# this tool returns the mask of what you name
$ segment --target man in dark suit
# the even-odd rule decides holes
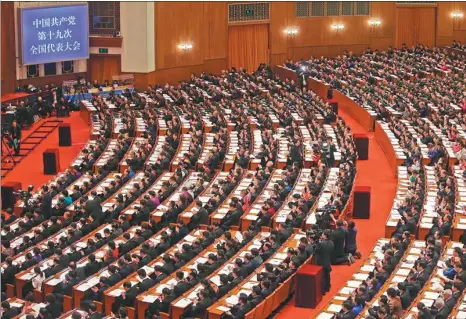
[[[350,301],[346,301],[343,303],[343,307],[338,314],[337,318],[346,319],[354,319],[355,317],[354,313],[352,311],[353,306],[351,302]]]
[[[114,265],[110,265],[108,268],[108,273],[109,271],[110,275],[106,280],[106,284],[109,286],[112,286],[119,282],[122,278],[120,274],[118,272],[118,268]]]
[[[336,229],[332,231],[329,238],[334,244],[334,253],[332,257],[332,264],[334,265],[338,265],[349,262],[348,257],[349,256],[344,253],[345,239],[345,232],[343,228],[343,222],[342,220],[338,220],[336,224]]]
[[[51,318],[59,318],[61,314],[63,309],[62,304],[56,300],[55,295],[51,293],[50,293],[45,296],[45,301],[46,305],[45,309],[46,309]]]
[[[139,289],[139,293],[141,293],[147,290],[155,285],[155,281],[152,278],[148,277],[146,271],[143,269],[139,269],[137,272],[138,275],[140,280]]]
[[[208,220],[209,214],[207,210],[202,206],[202,202],[197,200],[196,205],[197,209],[198,207],[198,211],[193,215],[189,224],[188,223],[188,228],[190,231],[198,227],[199,225],[204,224],[208,224]]]
[[[6,263],[7,267],[4,270],[3,275],[2,273],[1,287],[3,292],[6,292],[6,284],[14,285],[15,276],[18,272],[18,270],[17,266],[13,265],[13,260],[10,256],[6,259]]]
[[[401,303],[403,310],[405,310],[410,306],[412,299],[411,295],[410,295],[405,282],[401,282],[399,283],[398,284],[398,288],[400,293],[400,297]]]
[[[200,291],[199,296],[199,301],[190,308],[188,310],[188,314],[187,312],[184,316],[185,318],[189,317],[190,318],[203,318],[205,317],[207,308],[211,305],[212,305],[213,301],[208,291],[204,289]]]
[[[127,306],[133,307],[136,296],[139,294],[139,287],[136,285],[132,287],[132,283],[128,281],[123,283],[123,287],[124,291],[120,294],[122,295],[115,297],[115,301],[112,305],[112,312],[114,313],[118,313],[120,308],[129,307]]]
[[[89,316],[86,318],[91,319],[100,319],[104,317],[104,315],[98,312],[97,313],[97,308],[94,302],[93,302],[89,304],[88,310]]]
[[[178,297],[182,295],[185,292],[191,288],[189,287],[191,287],[189,283],[185,281],[184,277],[184,273],[181,271],[180,271],[176,273],[176,278],[177,282],[174,288],[174,293],[176,297]]]
[[[250,303],[252,307],[256,307],[258,304],[264,300],[263,296],[261,295],[261,291],[260,286],[256,285],[257,286],[252,287],[252,292],[250,296],[249,297],[249,303]]]
[[[11,319],[19,314],[20,310],[19,312],[20,309],[12,307],[11,306],[9,302],[5,300],[1,304],[1,306],[3,310],[2,314],[2,318]]]
[[[329,229],[323,231],[321,239],[317,246],[317,250],[316,252],[319,265],[323,268],[322,292],[323,294],[327,293],[330,289],[331,284],[330,282],[331,262],[331,258],[334,254],[335,247],[333,242],[329,239],[330,233]]]
[[[161,299],[157,299],[156,301],[152,303],[146,311],[150,316],[148,317],[151,318],[152,314],[154,314],[158,312],[163,312],[168,313],[171,302],[175,299],[175,296],[169,288],[165,288],[162,290],[162,294]]]
[[[43,192],[42,198],[41,205],[40,203],[40,208],[45,219],[49,219],[51,217],[52,207],[52,196],[47,185],[42,186],[42,194]]]
[[[247,295],[243,294],[240,294],[239,299],[239,303],[231,308],[231,309],[224,314],[229,317],[226,318],[238,319],[242,319],[251,309],[251,305],[249,304]]]
[[[87,277],[92,275],[96,273],[100,268],[100,264],[96,259],[95,255],[94,254],[90,254],[88,257],[88,261],[90,261],[85,265],[84,269],[86,276]]]

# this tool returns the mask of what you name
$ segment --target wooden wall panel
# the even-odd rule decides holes
[[[455,1],[457,2],[438,2],[437,7],[437,19],[436,23],[437,27],[436,41],[436,45],[439,46],[451,45],[453,40],[458,40],[462,42],[466,41],[466,18],[456,20],[451,17],[451,13],[455,11],[460,11],[466,14],[466,2]]]
[[[456,1],[458,2],[454,2],[454,11],[458,11],[463,13],[465,16],[461,19],[455,20],[454,23],[454,30],[457,31],[466,31],[466,2],[462,2]]]
[[[203,62],[204,40],[203,32],[206,32],[204,21],[204,2],[156,2],[155,9],[156,59],[155,68],[159,69],[182,66],[194,65],[198,65]],[[178,44],[188,42],[193,43],[193,49],[189,51],[183,51],[178,48]]]
[[[287,53],[289,39],[291,39],[295,36],[290,36],[285,33],[284,30],[291,27],[296,27],[296,26],[292,17],[296,6],[295,2],[271,2],[270,15],[270,42],[271,54],[282,54]],[[303,34],[301,29],[298,36],[300,36]]]
[[[437,4],[437,11],[438,9],[437,18],[437,37],[453,37],[453,20],[450,13],[454,10],[455,2],[443,2],[439,1]]]
[[[281,64],[288,59],[288,53],[279,53],[275,54],[271,54],[270,59],[270,66],[277,65]]]
[[[372,32],[371,33],[371,38],[390,38],[394,39],[396,34],[396,3],[392,2],[371,2],[371,15],[370,19],[376,19],[380,20],[382,24],[379,26],[370,27]]]
[[[15,48],[15,39],[14,32],[15,28],[14,15],[14,2],[7,2],[3,1],[1,4],[1,89],[2,93],[13,93],[16,86],[16,71]]]
[[[362,44],[358,45],[346,45],[326,46],[322,46],[295,48],[289,48],[288,54],[288,58],[295,60],[306,59],[313,57],[319,57],[324,56],[333,57],[337,56],[341,54],[346,50],[351,51],[355,54],[360,54],[367,48],[367,44]]]
[[[416,8],[416,22],[417,38],[417,42],[428,46],[429,47],[435,47],[436,25],[436,8]]]
[[[380,37],[371,38],[370,48],[371,47],[374,51],[375,49],[379,50],[385,50],[390,46],[394,46],[394,37],[388,37],[384,38]]]
[[[227,57],[228,22],[228,11],[226,2],[204,2],[204,16],[203,20],[206,24],[206,35],[204,60],[217,59]]]
[[[414,31],[415,23],[414,21],[415,17],[415,8],[407,7],[401,7],[397,9],[397,23],[396,28],[397,26],[396,41],[396,47],[400,48],[404,43],[409,47],[414,45],[416,36],[415,35],[415,29]]]
[[[161,83],[165,83],[176,84],[180,81],[184,80],[188,80],[193,73],[199,76],[202,72],[219,74],[223,70],[227,69],[227,59],[215,59],[213,60],[206,60],[203,64],[162,69],[149,73],[133,73],[135,77],[135,84],[137,89],[144,90],[147,88],[148,84]]]
[[[88,79],[91,81],[97,80],[100,84],[107,79],[111,83],[112,76],[116,75],[121,74],[121,55],[95,55],[91,54],[88,65]]]

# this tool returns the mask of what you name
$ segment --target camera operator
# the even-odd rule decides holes
[[[45,219],[49,219],[51,217],[52,211],[52,196],[47,185],[43,185],[45,186],[42,186],[42,198],[40,206],[42,212],[45,218]]]
[[[325,160],[329,168],[334,166],[335,158],[335,154],[333,154],[337,151],[336,147],[333,142],[333,138],[331,137],[327,137],[327,143],[324,143],[322,146],[322,152]]]
[[[316,248],[317,261],[318,265],[322,266],[323,271],[322,290],[323,295],[330,291],[331,284],[330,279],[330,272],[332,271],[331,264],[331,258],[334,254],[335,246],[333,242],[329,239],[331,232],[328,228],[322,232],[320,241],[317,243]]]
[[[19,155],[20,150],[21,134],[21,129],[17,122],[13,121],[10,128],[9,129],[9,146],[14,148],[15,155]]]
[[[344,227],[344,222],[341,220],[337,220],[336,224],[336,228],[330,233],[330,238],[333,242],[335,247],[334,254],[332,260],[332,265],[338,265],[346,263],[350,265],[354,262],[354,258],[351,253],[346,254],[344,250],[345,244],[346,233],[347,231]]]

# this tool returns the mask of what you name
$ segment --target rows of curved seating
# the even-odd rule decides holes
[[[464,62],[447,48],[430,49],[420,46],[410,48],[392,49],[382,52],[368,50],[358,58],[350,52],[333,59],[321,58],[298,63],[287,61],[281,71],[292,79],[293,75],[288,69],[309,76],[309,87],[314,88],[324,97],[333,86],[333,101],[338,102],[338,106],[357,120],[369,131],[375,130],[375,138],[386,154],[398,182],[397,191],[393,206],[387,220],[385,233],[388,238],[395,234],[390,241],[403,233],[403,240],[410,236],[419,238],[404,254],[388,278],[376,278],[387,269],[372,269],[378,258],[368,257],[369,267],[363,266],[340,292],[319,313],[318,318],[329,318],[343,316],[362,300],[354,296],[374,289],[372,281],[360,282],[363,288],[352,294],[358,286],[354,279],[357,275],[364,281],[362,268],[368,270],[370,276],[378,279],[373,284],[384,282],[367,304],[362,302],[363,309],[358,311],[358,318],[382,316],[388,312],[377,313],[377,309],[387,303],[385,294],[389,288],[395,287],[395,294],[404,294],[398,283],[409,284],[416,281],[420,270],[417,265],[429,261],[432,241],[436,243],[436,250],[442,248],[445,262],[451,255],[453,247],[462,247],[463,243],[448,240],[462,240],[465,221],[461,195],[463,190],[464,132],[462,107],[466,101],[464,97]],[[401,317],[412,318],[419,316],[421,311],[430,312],[441,308],[444,299],[448,299],[448,290],[442,298],[442,292],[448,288],[443,285],[444,281],[434,279],[445,267],[438,266],[432,273],[432,283],[440,281],[442,285],[436,286],[433,293],[428,293],[433,284],[420,285],[422,290],[418,298],[416,293],[402,309],[413,309],[401,312]],[[464,286],[460,285],[455,294],[455,302],[447,308],[456,317],[461,311]],[[386,244],[382,251],[391,254],[398,249]],[[407,209],[414,208],[413,214],[406,216]],[[425,309],[416,309],[420,301]],[[427,239],[428,247],[422,242]],[[400,312],[395,315],[400,319]],[[414,222],[409,222],[414,216]]]
[[[90,141],[71,164],[69,182],[59,185],[53,195],[53,207],[44,222],[64,226],[59,235],[31,245],[31,249],[40,248],[33,256],[48,253],[39,262],[26,256],[28,264],[14,252],[1,268],[8,273],[17,265],[13,278],[6,283],[8,298],[20,299],[33,292],[37,302],[44,300],[49,303],[51,293],[61,299],[65,319],[72,309],[87,309],[90,300],[108,315],[124,307],[130,318],[142,318],[152,311],[159,312],[154,298],[167,293],[178,298],[182,295],[176,288],[180,271],[187,278],[209,279],[202,289],[193,282],[188,283],[196,292],[220,285],[216,271],[234,273],[229,265],[256,255],[268,256],[249,271],[260,274],[262,267],[286,267],[289,278],[272,289],[270,295],[249,318],[264,318],[283,302],[293,288],[292,280],[299,266],[310,261],[310,255],[291,260],[285,254],[300,242],[308,242],[303,231],[309,214],[319,205],[331,210],[333,219],[344,219],[352,197],[355,174],[356,150],[348,129],[343,120],[331,115],[331,106],[312,92],[297,90],[276,77],[269,78],[265,69],[253,75],[231,72],[220,77],[204,74],[178,86],[155,86],[154,91],[112,97],[107,100],[97,97],[81,103],[82,118],[92,126]],[[43,208],[42,201],[48,190],[37,188],[37,200],[29,210],[18,204],[15,211],[20,218],[29,218],[32,213]],[[186,301],[174,300],[162,316],[180,317],[184,312],[198,311]],[[321,149],[330,137],[335,143],[335,158],[328,163]],[[122,305],[120,301],[128,283],[137,287],[133,302]],[[41,288],[32,289],[31,282],[37,271],[37,265],[46,276]],[[153,278],[152,283],[143,289],[140,283],[144,278]],[[221,298],[215,298],[210,309],[218,311]],[[57,186],[55,178],[48,183],[51,189]],[[13,236],[12,243],[16,240],[22,245],[24,240]],[[190,293],[190,300],[198,299],[199,295]],[[285,221],[281,218],[290,207],[298,207],[286,213]],[[213,267],[207,267],[209,259],[214,258]],[[261,280],[257,279],[247,287],[260,284]],[[167,279],[157,279],[161,270]],[[233,307],[235,298],[230,298],[228,305]],[[306,140],[301,133],[310,132]],[[210,310],[202,309],[201,316]],[[324,187],[331,182],[333,187]]]

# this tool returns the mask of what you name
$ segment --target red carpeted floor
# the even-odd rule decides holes
[[[287,319],[291,318],[308,319],[315,318],[317,314],[325,305],[345,284],[359,268],[365,257],[372,249],[375,243],[378,238],[384,237],[384,230],[386,219],[391,208],[396,191],[397,181],[391,172],[390,166],[383,151],[377,142],[374,137],[374,133],[370,133],[352,118],[340,110],[339,113],[351,128],[353,133],[366,133],[369,137],[369,160],[357,162],[358,173],[356,181],[356,185],[361,186],[371,186],[371,212],[370,219],[354,219],[358,230],[357,242],[359,249],[363,257],[351,266],[344,265],[336,266],[332,266],[331,281],[332,287],[329,293],[326,294],[321,302],[316,309],[308,309],[295,307],[293,299],[289,304],[282,308],[274,318],[277,319]]]
[[[78,154],[89,138],[90,128],[81,118],[78,112],[73,112],[69,118],[59,118],[66,123],[71,123],[72,146],[68,147],[58,147],[58,127],[54,131],[10,172],[6,177],[2,179],[2,183],[13,181],[22,183],[23,190],[31,184],[38,188],[53,177],[53,175],[43,175],[43,162],[42,155],[44,151],[49,148],[59,148],[60,169],[63,171],[68,168],[71,162]],[[41,122],[38,122],[29,129],[22,132],[22,139],[28,136]]]
[[[396,179],[392,176],[390,167],[384,153],[376,141],[373,133],[369,133],[353,119],[341,111],[339,113],[352,129],[353,133],[367,133],[370,139],[369,146],[369,160],[357,162],[358,171],[356,185],[371,187],[371,215],[369,220],[355,220],[358,230],[358,245],[363,257],[369,253],[377,239],[384,236],[384,228],[386,219],[391,207],[396,190]],[[42,152],[48,148],[59,148],[61,171],[65,170],[76,156],[89,138],[89,128],[80,117],[76,111],[70,118],[62,119],[66,122],[72,123],[71,127],[72,133],[72,147],[58,147],[58,129],[56,130],[11,172],[3,179],[2,183],[9,181],[21,182],[24,188],[33,183],[37,188],[52,177],[43,174]],[[317,309],[307,309],[294,307],[294,301],[282,308],[275,318],[279,319],[298,318],[309,319],[315,317],[316,314],[348,280],[361,264],[363,260],[358,260],[351,266],[334,266],[331,277],[332,283],[332,289],[323,299]],[[31,130],[23,132],[23,136],[28,135]]]

